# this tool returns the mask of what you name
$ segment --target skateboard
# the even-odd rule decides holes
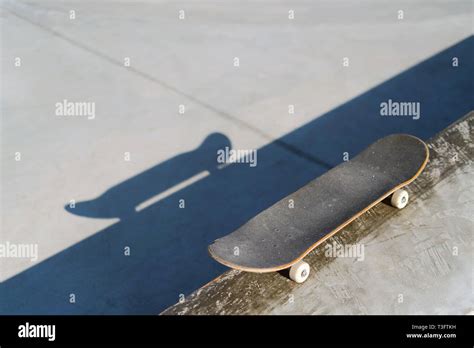
[[[303,283],[309,276],[310,266],[302,260],[308,253],[378,203],[390,196],[391,205],[399,209],[405,208],[409,198],[408,192],[402,189],[418,177],[428,162],[429,150],[423,141],[413,136],[404,134],[395,134],[381,138],[352,159],[333,168],[290,195],[263,211],[232,233],[214,241],[208,248],[210,255],[221,264],[236,269],[251,272],[263,273],[289,269],[289,277],[297,283]]]

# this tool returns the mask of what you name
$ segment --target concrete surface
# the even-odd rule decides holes
[[[257,274],[231,270],[192,294],[183,301],[168,309],[162,314],[469,314],[474,308],[473,283],[473,265],[474,199],[474,111],[467,118],[432,139],[429,144],[431,159],[423,173],[409,187],[411,203],[401,211],[382,203],[363,215],[304,258],[312,266],[312,273],[304,284],[296,284],[281,273]],[[325,252],[332,243],[339,245],[358,245],[363,254],[343,254],[339,258]]]
[[[67,314],[156,314],[226,271],[207,256],[207,245],[218,237],[226,235],[265,208],[342,161],[345,151],[353,156],[375,140],[390,133],[407,132],[426,140],[472,109],[472,6],[470,1],[308,1],[218,1],[194,2],[149,1],[1,1],[1,40],[1,243],[36,244],[39,257],[33,262],[27,258],[0,258],[0,313]],[[226,145],[238,149],[258,149],[258,164],[254,169],[240,163],[217,170],[213,151]],[[387,99],[422,103],[421,119],[380,117],[379,104]],[[65,99],[75,102],[94,102],[96,107],[96,118],[56,116],[55,105]],[[72,199],[78,203],[75,209],[64,208]],[[186,199],[186,209],[178,209],[179,199]],[[350,66],[342,67],[343,57],[350,57]],[[295,19],[288,20],[288,10],[295,10]],[[295,114],[288,114],[288,105],[295,105]],[[404,10],[404,20],[397,19],[398,10]],[[233,66],[234,57],[240,57],[240,67]],[[131,161],[124,161],[124,152],[130,152]],[[186,13],[185,21],[178,18],[181,9]],[[185,114],[178,113],[179,105],[185,105]],[[124,66],[124,58],[130,58],[131,66]],[[459,66],[452,67],[453,58],[459,59]],[[130,257],[123,253],[129,246]]]

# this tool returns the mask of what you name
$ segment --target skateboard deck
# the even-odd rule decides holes
[[[231,234],[216,240],[209,247],[209,253],[217,261],[231,268],[258,273],[272,272],[288,268],[299,261],[312,250],[376,204],[411,182],[422,172],[428,160],[429,150],[423,141],[411,135],[396,134],[379,139],[351,160],[335,167],[298,190],[257,215]],[[290,200],[294,201],[294,207],[290,209]]]

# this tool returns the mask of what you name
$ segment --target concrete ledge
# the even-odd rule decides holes
[[[474,158],[473,126],[474,111],[469,114],[429,140],[430,160],[424,172],[408,187],[411,197],[411,204],[402,212],[382,203],[373,208],[308,255],[305,259],[311,266],[313,271],[306,283],[299,285],[291,281],[282,273],[257,274],[230,270],[187,297],[183,303],[179,303],[165,310],[162,314],[341,314],[464,314],[472,311],[472,219],[470,213],[473,199],[463,200],[462,191],[472,189],[472,165]],[[353,259],[325,257],[325,246],[333,243],[343,245],[359,243],[364,245],[367,256],[363,262],[358,262]]]

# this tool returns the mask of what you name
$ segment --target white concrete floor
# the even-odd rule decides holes
[[[2,64],[1,141],[2,154],[1,183],[1,242],[38,244],[39,256],[35,263],[25,258],[1,258],[0,277],[8,294],[27,296],[34,288],[41,294],[17,304],[0,303],[0,311],[8,313],[157,313],[222,272],[223,268],[207,258],[206,245],[218,236],[224,235],[264,208],[342,160],[341,152],[356,153],[375,139],[391,132],[406,131],[426,139],[471,109],[466,84],[472,71],[464,57],[471,33],[472,6],[470,1],[301,1],[205,1],[1,1]],[[259,169],[243,174],[234,167],[213,177],[214,168],[198,148],[210,133],[222,134],[211,147],[231,142],[235,149],[260,149]],[[380,102],[378,98],[408,98],[428,104],[420,120],[383,120],[374,116]],[[206,170],[212,175],[130,218],[118,213],[100,219],[98,210],[122,211],[131,208]],[[55,104],[64,100],[96,103],[96,118],[55,116]],[[72,199],[80,202],[98,198],[99,209],[85,211],[86,217],[72,214],[63,207]],[[182,196],[188,198],[184,216],[172,210]],[[451,70],[451,58],[459,52],[462,70]],[[124,246],[131,246],[133,261],[122,261]],[[75,293],[79,299],[77,306],[69,306],[69,293]],[[343,57],[350,57],[350,67],[342,67]],[[287,114],[289,104],[296,106],[294,115]],[[295,10],[295,20],[288,19],[288,11]],[[124,152],[131,152],[131,161],[124,161]],[[180,9],[185,11],[185,20],[178,19]],[[399,9],[404,11],[404,20],[397,19]],[[178,112],[180,103],[187,109],[183,115]],[[449,72],[438,71],[444,61]],[[240,59],[240,67],[233,66],[235,56]],[[315,159],[308,162],[300,151]],[[17,152],[21,152],[21,161],[14,160]],[[123,66],[128,56],[132,66]],[[75,11],[75,19],[70,19],[70,11]]]

